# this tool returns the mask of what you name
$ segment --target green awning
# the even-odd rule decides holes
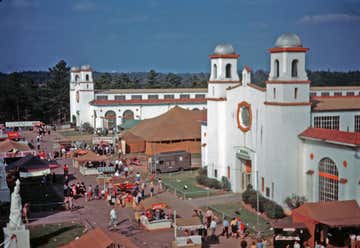
[[[134,120],[127,120],[122,124],[119,126],[121,129],[125,129],[126,130],[131,128],[138,124],[141,120],[137,120],[133,119]]]

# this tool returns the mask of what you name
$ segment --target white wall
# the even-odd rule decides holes
[[[305,52],[298,53],[290,52],[282,52],[280,53],[271,53],[270,56],[270,69],[269,80],[307,80],[308,78],[305,69]],[[293,60],[294,60],[297,59],[298,61],[298,77],[295,77],[295,78],[291,76],[291,65]],[[276,77],[275,72],[275,67],[274,67],[276,58],[277,59],[279,60],[279,66],[280,70],[279,73],[279,77]]]
[[[339,125],[340,131],[352,132],[356,131],[354,130],[355,126],[355,115],[360,115],[360,111],[350,111],[336,112],[332,111],[330,112],[312,112],[311,115],[312,126],[314,127],[314,121],[315,117],[322,116],[340,116],[340,121]]]
[[[360,177],[360,157],[355,156],[356,151],[354,148],[321,142],[316,141],[304,140],[302,155],[303,157],[303,162],[301,166],[301,170],[300,177],[304,183],[301,189],[301,194],[306,196],[309,201],[315,202],[319,200],[319,176],[318,169],[320,160],[324,158],[331,158],[335,163],[339,173],[339,178],[344,178],[349,181],[345,184],[339,183],[339,200],[351,200],[355,199],[360,204],[360,187],[359,183]],[[309,170],[314,170],[314,175],[308,175],[305,173]],[[347,167],[343,167],[343,161],[347,161]],[[310,158],[310,154],[314,155],[313,159]]]

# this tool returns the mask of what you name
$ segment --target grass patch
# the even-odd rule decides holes
[[[261,217],[260,215],[259,218],[259,223],[257,226],[257,215],[249,211],[242,206],[241,202],[235,202],[233,203],[223,204],[211,205],[210,208],[219,215],[222,216],[224,215],[230,219],[233,217],[240,217],[241,219],[250,230],[251,231],[261,231],[264,236],[271,236],[273,232],[270,230],[271,226],[269,222]]]
[[[217,190],[209,189],[202,188],[197,185],[196,177],[198,174],[198,170],[190,170],[190,171],[167,173],[162,174],[161,177],[164,184],[166,186],[172,191],[176,190],[177,194],[185,198],[194,198],[201,197],[218,194],[221,194],[221,192]],[[185,184],[187,187],[186,191],[184,188]]]
[[[30,227],[30,242],[32,247],[48,248],[53,247],[57,247],[68,243],[73,240],[78,236],[82,236],[84,228],[81,224],[63,223],[57,224],[49,224]]]

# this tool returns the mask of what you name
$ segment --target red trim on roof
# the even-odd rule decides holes
[[[309,128],[302,132],[299,136],[299,137],[304,138],[308,138],[315,139],[327,142],[341,144],[355,146],[360,146],[360,132],[348,132],[336,130],[317,128]]]
[[[224,55],[218,54],[211,54],[213,55],[209,55],[209,58],[213,59],[220,58],[234,58],[236,59],[240,57],[240,55],[238,54],[222,54]]]
[[[117,105],[138,104],[162,104],[183,103],[206,103],[206,98],[195,98],[191,99],[147,99],[139,100],[141,99],[131,100],[94,100],[89,103],[92,105]]]
[[[246,65],[245,64],[244,68],[246,71],[250,73],[252,71],[250,67]]]
[[[309,48],[299,47],[293,47],[283,48],[279,47],[281,48],[275,47],[277,48],[271,48],[267,50],[271,53],[289,52],[306,52],[310,49]]]

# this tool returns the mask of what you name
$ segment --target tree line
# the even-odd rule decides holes
[[[63,59],[47,71],[33,72],[34,71],[26,72],[0,73],[0,124],[6,121],[27,120],[39,120],[49,123],[64,123],[69,121],[69,88],[70,68]],[[147,72],[113,73],[94,72],[95,89],[128,88],[172,88],[187,87],[206,88],[209,76],[209,73],[160,73],[153,70]],[[325,71],[308,71],[309,78],[312,82],[312,86],[356,85],[360,85],[360,71],[339,72]],[[264,86],[268,76],[268,72],[263,70],[252,71],[252,81],[260,86]]]

